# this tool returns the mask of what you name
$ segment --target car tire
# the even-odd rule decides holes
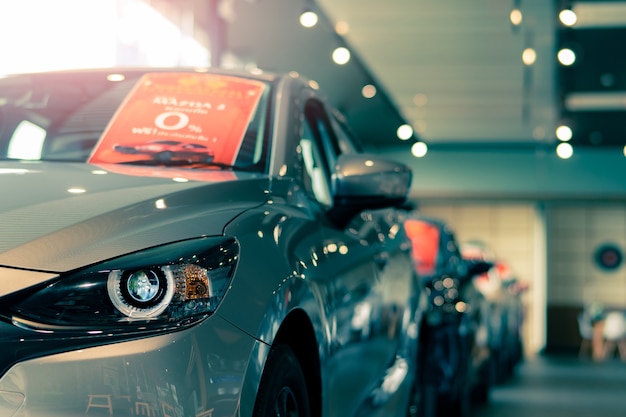
[[[458,417],[470,417],[472,410],[471,391],[468,385],[464,384],[457,393],[456,398],[452,399],[441,399],[438,409],[438,416],[445,417],[451,416]]]
[[[449,397],[440,397],[439,402],[437,415],[441,417],[470,417],[472,412],[472,374],[474,370],[471,366],[471,362],[470,351],[465,351],[460,363],[458,372],[455,379],[455,387]]]
[[[472,403],[479,405],[485,405],[489,403],[491,390],[496,383],[499,365],[497,357],[490,356],[485,363],[480,371],[480,378],[472,390]]]
[[[436,385],[431,383],[427,383],[422,388],[422,394],[420,398],[419,410],[418,417],[437,417],[438,413],[439,403],[439,398],[438,389]]]
[[[272,416],[279,417],[285,416],[294,417],[310,417],[311,413],[306,382],[302,368],[293,350],[287,345],[276,345],[271,348],[262,376],[255,404],[253,417],[268,417]]]

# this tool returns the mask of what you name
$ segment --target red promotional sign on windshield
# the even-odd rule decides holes
[[[256,109],[264,86],[262,82],[229,76],[197,73],[151,73],[143,76],[126,98],[108,125],[89,159],[89,163],[121,163],[135,161],[162,161],[181,160],[199,163],[203,162],[234,163],[248,125]]]

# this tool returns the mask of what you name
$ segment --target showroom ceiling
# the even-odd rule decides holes
[[[371,0],[318,0],[334,22],[347,21],[350,29],[345,38],[359,51],[367,64],[385,85],[402,112],[413,125],[420,136],[431,143],[514,144],[526,143],[553,144],[556,138],[556,128],[563,124],[570,127],[573,135],[570,141],[574,146],[611,147],[622,148],[626,143],[626,1],[514,0],[443,1],[435,0],[397,0],[386,2]],[[573,65],[562,65],[557,58],[557,51],[569,47],[577,55]],[[559,22],[559,11],[571,8],[579,17],[572,27]],[[527,66],[522,59],[529,47],[534,51],[534,61]],[[516,8],[521,12],[521,22],[514,26],[511,12]]]
[[[377,74],[418,134],[430,143],[521,143],[550,140],[555,120],[553,97],[553,56],[552,4],[545,0],[523,0],[520,5],[524,18],[521,26],[514,27],[508,18],[514,3],[500,0],[456,1],[424,0],[398,0],[383,2],[372,0],[319,0],[334,22],[347,21],[350,30],[345,37],[359,52],[372,70]],[[522,51],[528,47],[535,47],[538,59],[532,67],[522,64]]]
[[[572,126],[574,145],[623,147],[626,142],[626,128],[622,122],[626,108],[626,52],[626,24],[618,21],[625,15],[624,2],[614,1],[574,3],[557,0],[396,0],[384,2],[373,0],[186,0],[202,8],[215,4],[226,25],[216,34],[215,21],[199,22],[221,40],[224,48],[220,63],[232,66],[255,65],[265,70],[296,71],[318,82],[334,104],[347,114],[366,144],[374,147],[404,145],[420,138],[431,147],[522,147],[553,146],[556,142],[555,129],[561,122]],[[579,13],[579,25],[569,29],[558,23],[558,10],[569,4]],[[569,45],[578,55],[578,61],[567,68],[557,63],[556,50]],[[306,7],[318,11],[321,19],[315,27],[303,28],[297,18]],[[344,66],[331,61],[332,50],[339,46],[346,46],[352,51],[351,60]],[[396,128],[405,122],[414,127],[415,137],[402,143],[396,136]],[[377,94],[368,100],[362,96],[362,87],[369,84],[376,85]],[[510,13],[516,7],[523,13],[520,25],[511,24]],[[533,64],[525,65],[521,57],[529,47],[535,52]],[[609,27],[597,28],[593,21],[610,21]],[[209,14],[203,10],[197,13],[196,19]]]
[[[225,35],[226,53],[222,60],[222,65],[244,66],[253,65],[265,70],[280,71],[295,71],[317,82],[333,104],[339,108],[349,119],[366,145],[381,146],[399,144],[395,133],[398,127],[407,122],[381,82],[354,49],[349,62],[344,65],[336,65],[331,58],[332,51],[338,47],[346,46],[346,40],[336,33],[332,24],[315,4],[310,4],[319,12],[320,20],[314,28],[303,28],[298,20],[305,6],[304,1],[282,0],[231,1],[233,8],[226,12],[228,23]],[[363,87],[370,84],[377,85],[377,94],[371,99],[364,98],[361,93]]]

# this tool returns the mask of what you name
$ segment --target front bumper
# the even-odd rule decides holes
[[[184,331],[33,358],[13,364],[0,378],[0,417],[74,417],[90,415],[129,416],[210,417],[235,415],[240,404],[241,391],[248,361],[257,341],[217,316],[213,317]],[[41,338],[42,348],[47,339]]]

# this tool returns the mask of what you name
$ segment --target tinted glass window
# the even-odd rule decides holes
[[[342,115],[338,113],[334,113],[331,118],[331,122],[336,133],[338,149],[339,154],[361,152],[362,148],[359,141],[354,134],[345,121]]]
[[[96,162],[131,163],[134,159],[150,164],[152,160],[204,162],[213,158],[224,158],[220,162],[261,171],[265,169],[265,157],[267,146],[267,118],[270,85],[262,82],[231,77],[231,84],[220,83],[224,79],[212,78],[211,74],[163,74],[168,83],[159,90],[154,82],[143,97],[139,95],[142,72],[123,72],[115,78],[104,72],[81,72],[20,75],[0,79],[0,159],[55,160],[84,162],[93,157],[95,145],[103,146],[105,132],[119,127],[121,133],[113,131],[104,159]],[[254,100],[247,99],[248,89],[257,88]],[[240,126],[239,130],[228,130],[233,126]],[[173,90],[172,82],[179,82]]]
[[[319,202],[328,206],[332,204],[332,199],[330,189],[328,164],[325,153],[324,147],[324,143],[328,141],[328,133],[324,123],[319,113],[310,108],[306,112],[306,117],[300,140],[300,149],[305,169],[303,183],[309,193]]]

